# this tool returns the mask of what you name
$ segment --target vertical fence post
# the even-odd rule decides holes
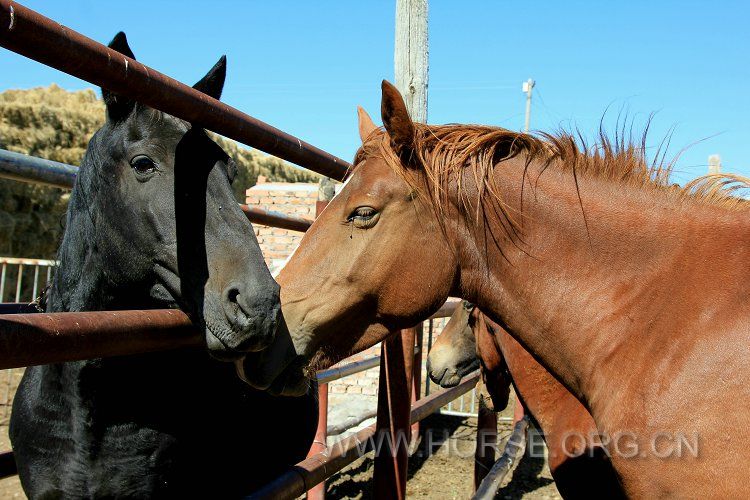
[[[428,325],[428,340],[426,353],[429,353],[432,347],[433,342],[434,320],[429,318]],[[430,378],[426,376],[425,381],[425,396],[429,396],[430,392]]]
[[[21,291],[22,287],[22,282],[24,265],[19,263],[16,287],[15,301],[16,303],[20,302]]]
[[[411,385],[415,359],[414,355],[415,329],[411,328],[400,332],[383,342],[381,359],[376,442],[382,441],[384,446],[376,450],[373,493],[375,498],[387,498],[404,499],[406,494],[406,479],[410,438],[410,404],[412,393]],[[427,0],[397,0],[395,22],[395,84],[403,96],[411,118],[416,121],[426,123],[427,119],[428,52],[427,45]]]
[[[2,266],[2,270],[0,274],[0,302],[3,302],[4,296],[5,285],[7,269],[7,264],[3,262]]]
[[[308,453],[308,458],[327,449],[327,427],[328,405],[328,383],[318,385],[319,395],[318,403],[319,407],[318,423],[314,441]],[[323,178],[319,183],[318,199],[316,203],[315,214],[316,218],[325,208],[335,194],[335,187],[332,181],[328,178]],[[307,493],[308,500],[324,500],[326,492],[326,484],[324,480],[310,489]]]
[[[30,301],[34,301],[37,297],[38,286],[39,270],[39,266],[38,264],[34,266],[34,272],[32,296],[30,300]]]
[[[378,401],[377,428],[375,439],[375,445],[381,448],[375,450],[373,498],[390,498],[401,500],[405,498],[408,460],[408,449],[410,442],[411,381],[413,372],[415,329],[403,330],[382,342]]]
[[[423,345],[424,323],[420,322],[417,326],[414,327],[416,342],[413,364],[412,385],[412,397],[411,399],[412,405],[421,398],[421,380],[423,352],[424,350]],[[419,435],[420,425],[418,421],[411,425],[411,440],[409,452],[410,457],[414,453],[419,445]]]
[[[485,403],[485,392],[482,380],[474,390],[479,392],[479,401],[474,470],[474,491],[478,488],[484,478],[495,463],[495,450],[497,446],[497,413]]]

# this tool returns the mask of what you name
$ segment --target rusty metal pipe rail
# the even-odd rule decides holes
[[[205,345],[205,339],[192,324],[187,315],[179,310],[161,310],[12,314],[0,315],[0,369],[4,369],[113,356],[128,355],[190,347],[201,347]]]
[[[312,224],[313,221],[305,218],[287,215],[280,212],[261,209],[243,204],[239,205],[249,220],[253,223],[301,232],[306,232]]]
[[[344,178],[350,166],[347,162],[202,93],[95,41],[11,0],[0,0],[0,46],[24,56],[172,115],[337,180]]]
[[[461,300],[452,300],[450,299],[442,305],[438,311],[437,311],[427,319],[434,319],[453,316],[452,315],[456,308],[460,304]]]
[[[327,383],[370,369],[379,365],[381,360],[380,356],[374,356],[369,358],[318,372],[316,376],[318,383],[321,384]]]
[[[181,348],[204,346],[204,341],[185,314],[177,309],[134,311],[110,311],[49,313],[33,312],[33,305],[21,303],[1,303],[0,309],[0,339],[0,369],[14,368],[35,365]],[[346,375],[367,369],[379,363],[379,356],[350,367],[340,367],[329,372],[323,377],[335,377],[335,371],[347,370]]]
[[[55,187],[69,189],[73,187],[79,168],[74,166],[8,151],[0,149],[0,178],[6,178],[18,181],[42,184]],[[312,224],[311,220],[299,217],[286,215],[279,212],[266,210],[241,204],[240,207],[251,222],[274,227],[296,231],[305,232]]]
[[[291,500],[303,494],[315,485],[324,481],[354,461],[373,449],[373,438],[377,429],[374,424],[361,430],[357,433],[336,443],[322,452],[308,458],[294,466],[275,480],[246,498],[252,500]],[[410,419],[412,423],[422,420],[448,402],[471,390],[476,384],[479,378],[479,371],[466,376],[456,387],[437,392],[416,402],[412,407]]]
[[[318,372],[316,375],[317,382],[320,384],[327,383],[373,368],[379,365],[381,360],[381,356],[374,356],[369,358],[368,358]],[[416,346],[415,350],[415,354],[419,353],[420,349]]]

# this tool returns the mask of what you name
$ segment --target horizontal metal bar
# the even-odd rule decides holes
[[[0,0],[0,46],[79,78],[225,136],[340,181],[345,177],[350,166],[347,162],[315,147],[148,67],[11,0]]]
[[[241,204],[240,207],[251,222],[263,225],[303,232],[307,231],[312,224],[312,220],[299,217],[291,216],[275,211],[266,210]]]
[[[450,299],[444,303],[437,312],[430,316],[428,319],[434,319],[448,317],[452,316],[453,313],[458,305],[462,301]]]
[[[13,452],[11,451],[8,451],[0,453],[0,479],[12,476],[17,474],[17,468]]]
[[[362,360],[349,363],[341,366],[318,372],[316,377],[319,384],[327,383],[370,369],[379,365],[381,358],[379,355]],[[419,347],[415,347],[414,352],[415,355],[419,353],[421,349]]]
[[[72,188],[78,171],[78,167],[73,166],[53,161],[4,150],[0,150],[0,177],[25,182],[32,182],[60,188]]]
[[[181,310],[161,310],[14,314],[0,315],[0,369],[142,353],[189,347],[205,347],[205,340],[193,326],[189,318]]]
[[[322,452],[312,456],[297,464],[284,473],[275,480],[246,498],[254,500],[292,500],[303,494],[315,485],[324,481],[366,453],[372,450],[373,438],[376,431],[376,423],[361,430],[354,435],[337,442]],[[448,401],[453,399],[470,390],[476,385],[480,372],[476,371],[465,377],[456,387],[442,390],[417,401],[412,407],[410,421],[412,423],[422,420]]]
[[[411,424],[420,421],[436,411],[449,402],[470,391],[475,387],[480,376],[479,369],[462,378],[461,382],[453,388],[441,390],[419,400],[412,406],[411,419]]]
[[[474,412],[474,413],[471,412],[459,411],[440,409],[439,412],[441,415],[461,417],[478,417],[478,413]]]
[[[34,304],[21,302],[10,302],[6,303],[0,303],[0,315],[11,314],[32,314],[40,312]],[[2,335],[1,331],[0,335]]]
[[[463,412],[450,410],[440,409],[439,412],[441,415],[463,417],[470,417],[468,418],[474,417],[474,418],[478,417],[478,413],[474,412]],[[510,417],[497,417],[499,422],[512,422],[514,418]]]
[[[24,258],[8,257],[0,257],[0,264],[2,263],[14,265],[38,266],[54,266],[58,265],[58,261],[53,260],[41,259]]]
[[[380,364],[380,356],[375,356],[364,360],[354,362],[341,366],[318,372],[317,375],[317,380],[319,384],[331,382],[353,374],[358,373],[377,366]]]
[[[302,495],[314,486],[324,481],[348,465],[372,450],[372,439],[376,431],[376,425],[374,424],[359,431],[352,436],[342,439],[323,451],[305,459],[288,470],[275,480],[246,498],[252,500],[292,500]]]

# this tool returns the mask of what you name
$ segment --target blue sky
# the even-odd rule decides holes
[[[750,1],[539,1],[535,2],[430,0],[430,66],[429,123],[464,122],[494,124],[513,129],[522,128],[524,105],[521,83],[530,76],[537,81],[532,112],[532,128],[548,131],[577,125],[586,135],[593,135],[606,108],[610,110],[604,123],[613,126],[618,112],[624,109],[642,125],[649,113],[656,113],[650,143],[655,146],[673,126],[672,153],[691,144],[678,163],[677,176],[681,181],[706,173],[708,154],[721,154],[724,170],[750,175],[750,66],[748,62]],[[386,0],[294,1],[160,1],[28,0],[22,3],[98,41],[106,42],[119,30],[125,30],[138,60],[191,85],[205,73],[222,53],[228,55],[229,69],[224,98],[225,102],[349,161],[358,145],[355,106],[361,104],[377,118],[381,78],[393,78],[394,2]],[[0,49],[0,90],[58,84],[67,89],[90,88],[89,84]]]

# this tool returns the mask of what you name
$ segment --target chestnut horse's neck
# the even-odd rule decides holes
[[[541,174],[543,166],[532,163],[526,172],[523,157],[503,162],[495,167],[494,183],[505,210],[518,225],[517,236],[501,213],[497,199],[487,192],[482,196],[480,216],[471,215],[457,225],[457,250],[461,264],[461,290],[465,298],[472,301],[502,325],[590,407],[605,403],[613,381],[625,383],[629,374],[637,375],[633,365],[653,363],[654,350],[681,337],[707,334],[706,327],[719,330],[737,320],[738,300],[750,292],[744,270],[750,256],[745,248],[750,234],[750,218],[743,213],[650,189],[621,184],[605,179],[578,177],[578,188],[570,171],[564,172],[552,166]],[[468,201],[475,192],[472,173],[465,173],[462,182]]]

